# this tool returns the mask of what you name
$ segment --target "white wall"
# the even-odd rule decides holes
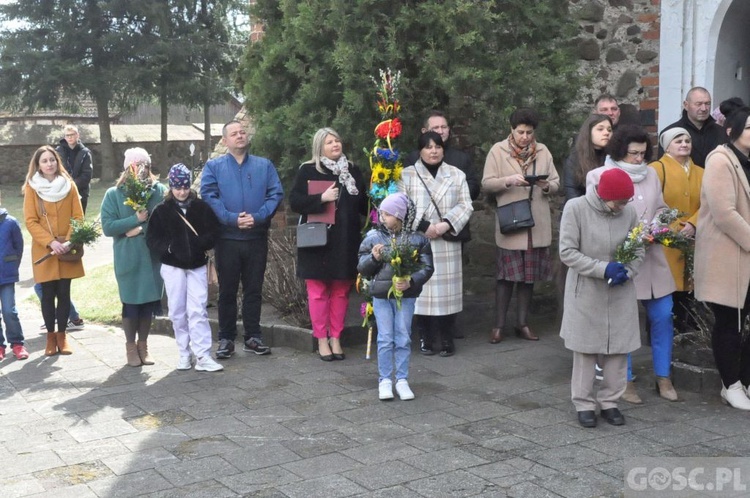
[[[693,86],[705,86],[712,94],[714,105],[728,97],[738,95],[750,101],[750,53],[747,48],[750,44],[750,0],[661,0],[660,65],[659,75],[660,83],[658,129],[662,129],[679,118],[685,94]],[[738,82],[733,79],[737,62],[743,64],[743,80]]]

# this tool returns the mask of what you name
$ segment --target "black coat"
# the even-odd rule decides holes
[[[471,156],[464,152],[446,145],[444,149],[444,157],[443,161],[447,164],[456,167],[466,175],[466,180],[469,188],[470,196],[472,201],[477,199],[480,193],[481,187],[481,180],[477,175],[473,167]],[[412,151],[403,162],[404,167],[414,165],[420,157],[419,151]]]
[[[322,194],[308,195],[307,184],[309,180],[336,181],[340,194],[336,208],[335,223],[329,227],[327,245],[323,247],[297,249],[297,275],[302,279],[325,280],[354,280],[357,274],[357,255],[361,240],[362,216],[367,214],[367,187],[358,168],[350,163],[349,170],[355,181],[359,195],[351,195],[338,181],[338,177],[327,170],[323,173],[317,170],[314,163],[305,163],[300,166],[293,186],[288,198],[291,210],[302,215],[302,223],[306,222],[308,214],[323,213],[324,205],[321,201]]]
[[[149,220],[149,229],[146,234],[146,240],[148,247],[159,255],[161,263],[179,268],[188,269],[198,268],[206,264],[207,260],[206,251],[213,248],[219,236],[220,226],[218,219],[208,204],[191,193],[192,199],[184,215],[198,234],[197,236],[179,215],[183,213],[174,199],[165,200],[154,209]]]
[[[61,139],[59,144],[55,149],[61,157],[64,167],[73,179],[78,189],[79,193],[83,198],[87,198],[89,194],[89,186],[93,172],[91,153],[89,149],[79,141],[77,143],[75,147],[71,149],[68,145],[66,139]]]
[[[687,111],[683,110],[681,119],[664,128],[663,132],[669,129],[677,127],[685,128],[690,134],[692,141],[692,147],[691,158],[697,166],[704,168],[707,155],[719,145],[727,143],[728,139],[726,132],[710,115],[701,129],[696,128],[687,116]],[[659,146],[658,158],[664,154],[663,147]]]

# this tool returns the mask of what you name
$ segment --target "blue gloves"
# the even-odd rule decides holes
[[[606,267],[604,276],[607,280],[615,278],[619,273],[626,272],[625,266],[621,263],[617,262],[609,262]]]
[[[609,283],[610,286],[620,285],[624,284],[628,279],[629,281],[629,277],[626,271],[624,271],[619,273],[614,277],[613,277]]]
[[[627,271],[625,267],[622,263],[614,262],[609,262],[605,270],[605,278],[610,286],[621,285],[625,283],[629,278]]]

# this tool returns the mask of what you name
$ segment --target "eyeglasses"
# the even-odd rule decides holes
[[[75,133],[69,133],[64,135],[66,138],[75,137],[78,135]]]
[[[645,157],[646,153],[646,151],[627,151],[627,154],[634,157]]]

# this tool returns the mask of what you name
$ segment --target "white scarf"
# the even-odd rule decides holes
[[[340,158],[336,162],[324,156],[320,158],[322,164],[334,174],[338,176],[339,181],[347,190],[350,195],[358,195],[359,191],[356,187],[356,182],[349,172],[348,163],[346,156],[342,154]]]
[[[623,170],[629,175],[634,184],[642,181],[646,178],[648,171],[648,165],[644,162],[637,164],[633,164],[622,161],[616,161],[611,158],[611,156],[607,156],[605,163]]]
[[[45,178],[39,171],[32,176],[28,183],[31,188],[36,192],[43,201],[52,202],[57,202],[65,198],[71,190],[71,184],[69,180],[62,175],[57,175],[54,180],[50,181]]]

